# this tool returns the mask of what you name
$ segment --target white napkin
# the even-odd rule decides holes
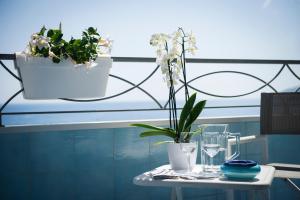
[[[151,171],[146,174],[147,175],[151,176],[152,178],[156,180],[169,179],[181,179],[190,180],[205,179],[209,179],[216,178],[216,175],[212,174],[202,173],[181,173],[168,169],[163,169],[159,168]]]

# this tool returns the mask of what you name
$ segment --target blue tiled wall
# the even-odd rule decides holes
[[[165,145],[153,146],[154,142],[166,139],[162,138],[139,138],[140,128],[115,128],[112,129],[82,130],[78,131],[40,132],[31,133],[27,132],[8,134],[0,134],[0,200],[18,199],[48,200],[65,200],[70,199],[81,200],[104,199],[124,200],[139,199],[149,200],[156,199],[169,199],[171,190],[167,188],[155,188],[135,186],[132,182],[133,177],[145,171],[163,164],[167,164],[168,160]],[[289,137],[277,137],[270,137],[270,160],[275,162],[275,157],[279,161],[293,161],[300,164],[300,156],[295,156],[300,149],[300,141]],[[224,191],[220,190],[194,189],[184,189],[184,198],[192,200],[197,199],[216,200],[225,199]],[[279,180],[275,180],[271,191],[272,199],[292,199],[297,198],[296,193]],[[256,121],[244,123],[233,123],[229,125],[232,132],[240,132],[244,135],[251,135],[259,132],[259,125]],[[244,145],[242,149],[241,158],[254,159],[260,161],[261,157],[261,143]],[[244,192],[236,191],[234,196],[238,199],[246,199]],[[294,147],[290,145],[292,141]]]

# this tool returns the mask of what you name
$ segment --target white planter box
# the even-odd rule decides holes
[[[179,143],[172,143],[168,144],[168,155],[170,164],[172,169],[175,170],[187,170],[188,168],[188,162],[187,155],[185,155],[181,149],[180,145]],[[190,160],[191,168],[193,168],[196,164],[198,149],[198,144],[196,143],[182,143],[181,145],[192,145],[196,148],[190,156]]]
[[[81,99],[102,97],[105,95],[109,73],[112,63],[112,59],[109,57],[98,57],[96,61],[97,65],[88,69],[85,64],[76,66],[69,60],[63,60],[59,63],[53,63],[51,59],[47,58],[26,56],[23,54],[16,54],[16,67],[22,80],[24,91],[24,98],[29,99],[46,99],[69,98],[76,98]]]

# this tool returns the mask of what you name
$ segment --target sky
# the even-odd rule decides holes
[[[39,31],[43,25],[50,28],[57,27],[61,21],[65,38],[79,37],[82,31],[90,26],[97,27],[102,34],[114,40],[112,56],[155,57],[155,51],[149,44],[150,35],[157,32],[171,33],[179,27],[183,27],[187,31],[192,31],[196,35],[198,50],[195,56],[189,57],[202,58],[261,59],[289,59],[300,60],[300,0],[253,0],[249,1],[237,0],[187,0],[183,1],[165,0],[129,0],[125,1],[111,0],[106,1],[100,0],[50,0],[0,0],[0,53],[12,53],[24,50],[32,33]],[[139,82],[156,67],[154,63],[140,66],[142,64],[126,64],[114,63],[111,73],[125,77],[135,82]],[[0,84],[4,86],[1,90],[0,99],[1,103],[19,89],[19,83],[10,78],[7,73],[0,69]],[[219,87],[214,79],[210,81],[201,83],[204,90],[209,91],[214,90],[223,93],[240,91],[235,82],[231,82],[224,77],[219,77],[224,87]],[[264,76],[268,81],[280,66],[273,66],[277,69],[272,71],[263,67],[256,67],[247,69],[259,76]],[[288,77],[289,73],[287,72],[280,79],[285,85],[283,89],[299,85],[299,81]],[[144,86],[156,95],[166,97],[166,90],[156,90],[161,86],[149,84]],[[129,86],[119,86],[119,82],[110,80],[109,87],[118,90],[124,89]],[[134,92],[120,98],[125,101],[132,99],[143,100]],[[249,80],[243,83],[245,91],[251,90],[259,83],[253,83]],[[209,69],[195,69],[202,74],[216,68],[208,65]],[[154,78],[154,82],[162,82],[161,77]],[[299,74],[299,66],[292,68]],[[22,96],[20,96],[15,100],[23,102]],[[239,75],[236,80],[243,79]],[[232,70],[236,66],[229,66]],[[137,76],[136,71],[142,74]],[[8,63],[11,69],[14,67]],[[144,66],[143,70],[139,69]]]

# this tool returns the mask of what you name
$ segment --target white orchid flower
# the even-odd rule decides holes
[[[197,49],[197,47],[195,46],[191,47],[190,46],[187,50],[186,48],[186,51],[192,53],[190,54],[195,55],[195,53]]]
[[[172,73],[171,78],[169,74],[168,74],[164,77],[164,81],[166,82],[168,87],[172,86],[171,85],[171,81],[173,85],[177,85],[178,83],[179,77],[176,73]]]
[[[177,45],[173,45],[170,51],[169,55],[170,59],[172,59],[177,58],[180,54],[181,50],[179,46]]]
[[[170,36],[166,34],[162,33],[158,33],[160,34],[153,34],[151,37],[150,41],[150,45],[155,46],[160,46],[160,47],[164,46],[167,41],[169,40]]]
[[[177,45],[181,43],[182,41],[183,36],[184,38],[182,31],[180,31],[179,29],[172,34],[173,38],[172,39],[172,43],[173,45]]]
[[[187,35],[188,41],[190,41],[192,43],[196,43],[196,38],[193,32],[192,31],[188,34]]]
[[[170,69],[168,64],[166,63],[164,63],[160,65],[161,67],[161,71],[163,75],[167,75],[168,74]]]
[[[150,45],[155,46],[158,44],[158,39],[157,34],[153,34],[151,37],[150,41]]]
[[[172,38],[178,39],[183,37],[184,36],[181,30],[179,29],[173,33],[174,37]]]
[[[182,66],[181,67],[181,62],[179,61],[178,60],[177,58],[176,63],[173,63],[173,69],[178,75],[178,77],[181,72]]]
[[[194,55],[197,49],[196,44],[196,40],[195,36],[192,32],[185,34],[182,29],[178,29],[178,30],[169,35],[161,33],[151,35],[150,44],[156,48],[156,52],[157,56],[156,59],[156,63],[161,66],[161,71],[164,76],[163,78],[169,88],[171,85],[176,85],[179,81],[182,68],[184,61],[182,56],[184,51],[190,53]]]
[[[189,46],[189,48],[194,49],[192,50],[197,50],[196,43],[196,39],[195,35],[191,32],[192,33],[188,34],[188,38],[187,42]]]

